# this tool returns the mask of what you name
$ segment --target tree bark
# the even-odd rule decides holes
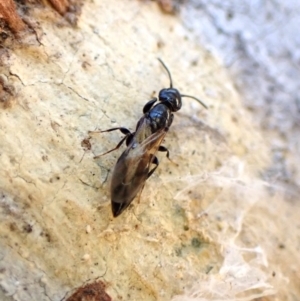
[[[281,299],[290,300],[292,295],[299,295],[299,277],[291,267],[299,270],[299,255],[295,248],[300,234],[294,228],[298,225],[299,206],[286,200],[297,200],[293,189],[287,197],[285,187],[268,182],[261,176],[271,165],[269,140],[265,139],[263,130],[252,120],[256,118],[245,106],[242,95],[237,91],[233,80],[217,58],[200,44],[195,34],[182,24],[179,16],[163,14],[154,2],[140,1],[104,1],[85,2],[76,28],[70,27],[64,19],[51,10],[38,8],[31,11],[31,18],[40,21],[39,36],[41,41],[35,41],[36,35],[11,48],[5,62],[7,68],[2,77],[3,96],[10,86],[13,93],[0,108],[0,300],[9,300],[111,300],[250,300],[265,296],[270,300]],[[113,167],[125,147],[97,159],[92,158],[116,146],[122,136],[119,132],[88,134],[93,130],[124,126],[134,131],[145,104],[163,88],[169,87],[168,75],[156,58],[161,58],[170,69],[175,87],[182,93],[200,98],[208,107],[207,111],[193,99],[183,98],[182,110],[178,111],[163,143],[170,151],[171,162],[159,153],[160,166],[147,181],[143,192],[122,215],[114,219],[110,208],[109,181]]]

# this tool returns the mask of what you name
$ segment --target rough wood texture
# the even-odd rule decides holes
[[[16,10],[16,6],[13,0],[2,0],[0,3],[0,19],[2,19],[7,23],[11,30],[15,32],[16,33],[23,30],[25,28],[25,24],[24,23],[21,19]]]
[[[179,17],[163,14],[153,1],[86,1],[77,28],[72,28],[50,10],[33,10],[31,17],[41,21],[41,43],[28,43],[10,50],[5,60],[6,69],[1,79],[2,87],[10,87],[11,96],[1,92],[7,99],[0,111],[0,300],[60,300],[64,298],[79,298],[77,292],[84,292],[85,296],[103,295],[108,300],[249,300],[265,296],[270,300],[292,300],[292,296],[299,296],[299,255],[297,249],[299,237],[299,207],[296,203],[295,190],[285,188],[265,181],[261,175],[271,166],[269,140],[264,138],[261,130],[253,121],[254,116],[244,106],[232,80],[225,69],[211,53],[203,49],[191,31],[181,25]],[[93,156],[113,148],[121,138],[119,132],[88,136],[88,131],[124,125],[133,130],[142,113],[143,105],[162,88],[169,85],[168,78],[156,57],[162,58],[172,73],[174,84],[181,92],[199,97],[210,107],[207,111],[191,99],[184,99],[183,109],[178,112],[164,144],[169,148],[174,165],[161,155],[159,168],[147,182],[140,201],[135,200],[133,206],[116,219],[112,219],[108,190],[110,171],[122,150],[94,161]]]

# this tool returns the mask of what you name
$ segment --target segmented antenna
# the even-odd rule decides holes
[[[159,58],[158,59],[163,66],[167,72],[169,76],[170,82],[170,88],[173,88],[172,79],[171,74],[169,70],[163,61]],[[182,94],[181,93],[181,97],[184,97],[191,98],[199,102],[204,108],[208,109],[207,105],[206,105],[199,99],[193,96]]]
[[[204,108],[208,109],[207,105],[206,105],[199,99],[193,96],[181,94],[181,97],[184,97],[191,98],[199,102]]]
[[[169,76],[170,82],[170,88],[173,88],[172,79],[171,74],[164,62],[159,58],[158,59],[163,66],[167,72]]]

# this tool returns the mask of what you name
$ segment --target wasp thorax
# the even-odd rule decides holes
[[[180,109],[182,104],[181,97],[181,96],[178,90],[173,88],[169,88],[165,89],[162,89],[159,93],[159,100],[171,109],[171,111],[175,112],[179,110]]]

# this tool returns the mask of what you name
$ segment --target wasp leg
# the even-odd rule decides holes
[[[134,133],[131,133],[128,129],[128,132],[121,140],[117,145],[116,147],[102,154],[95,156],[94,159],[96,159],[100,157],[116,150],[123,144],[126,139],[126,143],[127,147],[128,145],[132,139],[134,135]],[[124,129],[123,127],[122,129]]]
[[[92,134],[95,133],[112,132],[111,131],[119,130],[124,134],[126,135],[131,133],[127,128],[121,127],[115,127],[117,128],[112,128],[107,130],[101,131],[91,131],[87,132],[90,134],[91,132]]]
[[[154,98],[145,104],[144,109],[143,107],[143,112],[144,114],[148,112],[156,101],[157,101],[157,98],[156,97]]]
[[[156,165],[149,173],[148,172],[147,179],[152,175],[158,166],[159,164],[158,158],[155,156],[153,156],[153,159],[151,163]]]
[[[163,146],[159,146],[158,151],[163,152],[167,152],[166,156],[170,162],[171,162],[177,166],[178,166],[178,164],[171,160],[169,156],[169,154],[170,154],[168,149],[167,148]]]
[[[94,159],[96,159],[113,151],[118,149],[123,143],[127,137],[126,135],[125,137],[123,137],[116,147],[102,154],[95,156]]]
[[[167,152],[166,156],[170,161],[169,155],[169,151],[166,147],[162,146],[159,146],[158,151],[163,152]]]
[[[127,134],[126,142],[126,146],[128,146],[132,140],[135,134],[135,132]]]

